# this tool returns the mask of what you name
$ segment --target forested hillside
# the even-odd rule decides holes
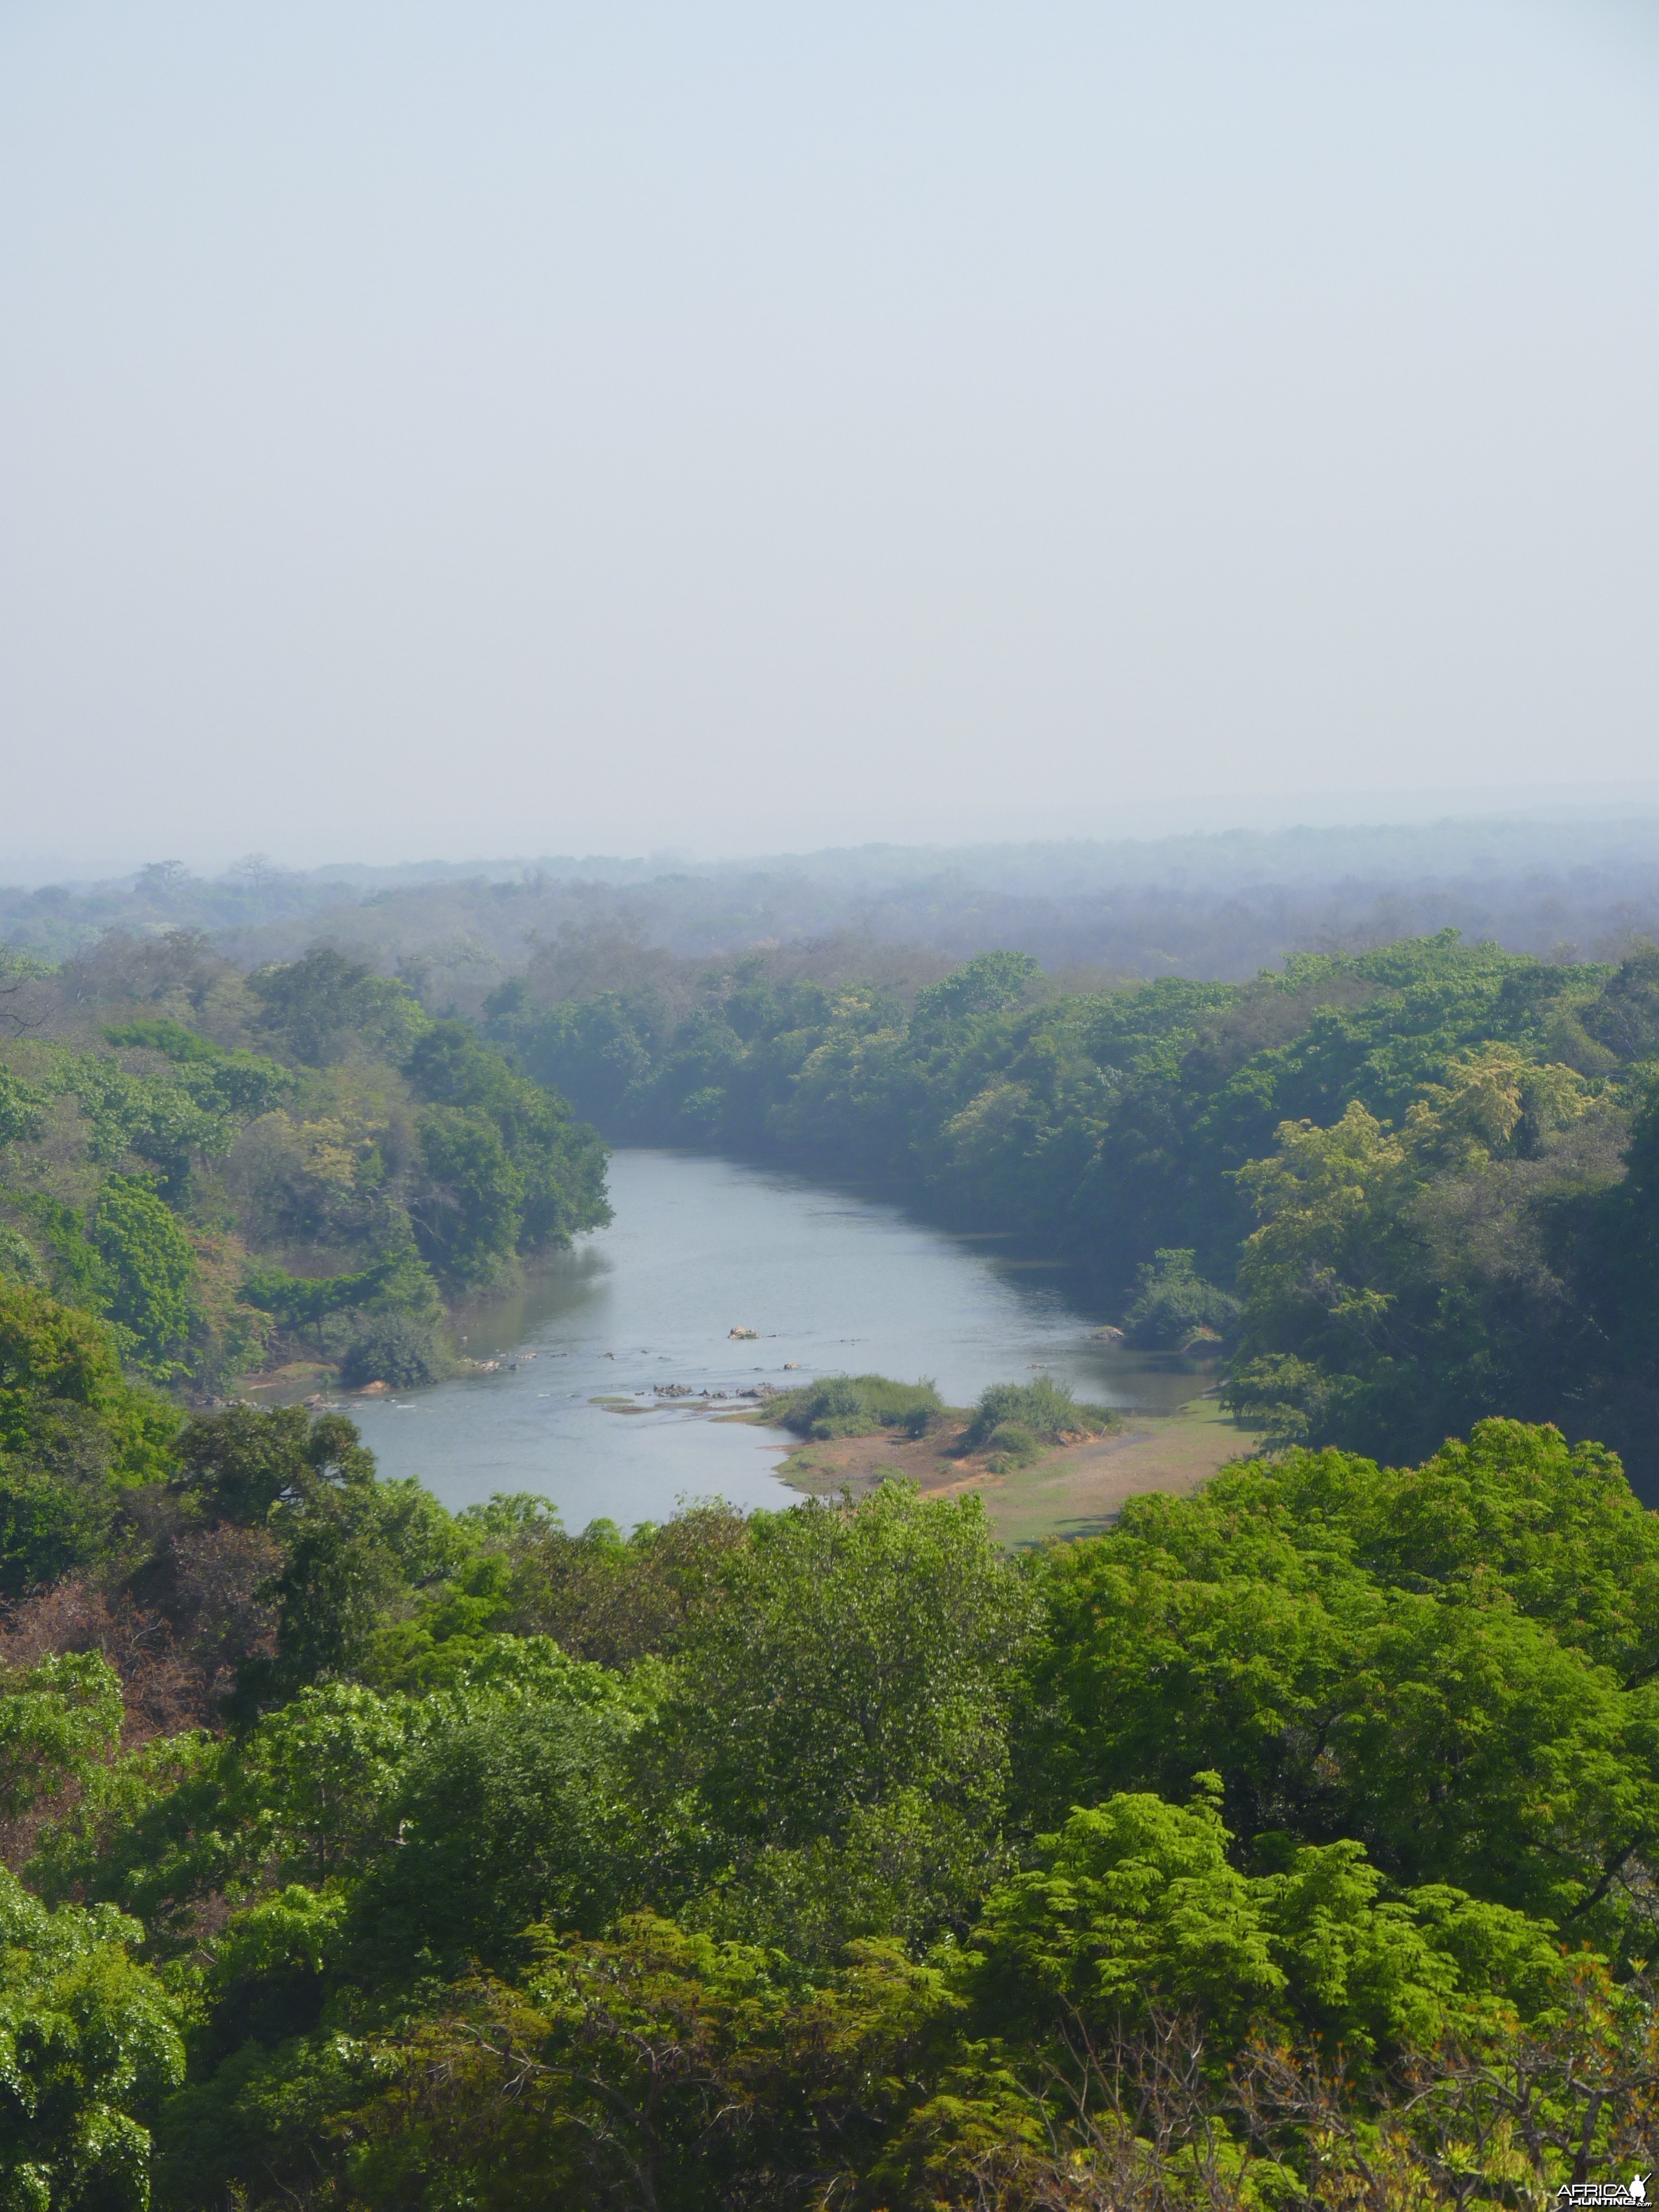
[[[244,975],[197,938],[178,932],[145,940],[116,938],[54,970],[13,962],[0,1003],[0,1272],[100,1317],[131,1372],[201,1399],[285,1358],[338,1362],[348,1382],[430,1380],[449,1361],[445,1302],[508,1278],[521,1261],[605,1219],[603,1146],[564,1106],[465,1024],[434,1020],[411,990],[324,949]]]
[[[1123,1313],[1151,1294],[1178,1329],[1229,1314],[1232,1401],[1272,1437],[1418,1458],[1487,1413],[1547,1420],[1616,1443],[1650,1492],[1659,1481],[1659,1194],[1653,1162],[1659,1151],[1659,952],[1640,950],[1616,966],[1547,963],[1443,933],[1358,955],[1301,955],[1243,986],[1166,979],[1090,996],[1058,995],[1027,955],[984,954],[905,1003],[888,989],[775,981],[761,955],[710,970],[690,1008],[655,984],[538,1006],[533,976],[507,983],[488,1003],[488,1031],[617,1137],[781,1155],[835,1174],[877,1178],[965,1222],[1013,1227],[1083,1265]]]

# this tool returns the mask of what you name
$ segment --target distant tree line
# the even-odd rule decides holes
[[[289,870],[256,851],[210,879],[162,860],[118,881],[0,888],[0,940],[57,961],[76,957],[112,933],[144,939],[169,929],[205,932],[246,970],[295,958],[322,940],[381,972],[404,974],[436,1008],[473,1014],[483,995],[561,939],[639,941],[672,960],[702,961],[745,948],[809,949],[840,939],[862,939],[870,959],[893,947],[949,965],[990,948],[1028,951],[1048,968],[1154,978],[1170,974],[1241,981],[1296,950],[1361,948],[1451,926],[1535,956],[1605,957],[1639,933],[1659,933],[1659,821],[1626,815],[1304,829],[947,848],[883,845],[713,862],[562,856],[483,863]]]

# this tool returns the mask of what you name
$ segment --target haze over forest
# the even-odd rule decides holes
[[[1576,814],[1218,833],[1133,840],[907,848],[889,844],[697,863],[687,856],[574,857],[290,869],[257,854],[210,878],[164,860],[113,881],[0,887],[0,939],[49,959],[83,952],[102,937],[198,930],[249,969],[325,942],[413,982],[434,1007],[472,1015],[503,979],[534,966],[544,988],[563,996],[693,973],[708,956],[760,950],[780,969],[830,977],[875,964],[894,980],[921,984],[971,954],[1003,946],[1028,952],[1068,982],[1175,975],[1238,981],[1301,950],[1352,950],[1447,928],[1549,959],[1617,957],[1636,940],[1659,937],[1659,812],[1611,817],[1590,806]]]
[[[1659,15],[1650,0],[330,0],[326,6],[58,0],[0,15],[0,2212],[1523,2212],[1643,2203],[1659,2161]]]

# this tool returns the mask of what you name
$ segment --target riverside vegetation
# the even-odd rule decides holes
[[[5,1048],[7,1249],[0,1279],[0,1462],[7,1602],[0,1630],[0,2202],[19,2212],[491,2212],[533,2204],[641,2212],[1154,2212],[1542,2205],[1557,2188],[1659,2165],[1659,2021],[1648,1975],[1659,1918],[1659,1531],[1592,1424],[1644,1446],[1651,1370],[1659,957],[1557,968],[1445,939],[1299,963],[1248,987],[1176,984],[1056,998],[1018,956],[982,957],[902,1005],[724,967],[672,1022],[647,994],[538,1006],[530,985],[496,995],[486,1037],[330,952],[240,978],[198,942],[161,939],[11,981],[24,1032]],[[1049,1237],[1094,1267],[1134,1341],[1226,1350],[1235,1401],[1272,1424],[1274,1447],[1186,1498],[1135,1498],[1109,1534],[1006,1557],[973,1498],[923,1498],[908,1486],[751,1516],[705,1504],[659,1527],[570,1532],[534,1497],[447,1513],[416,1484],[384,1481],[343,1415],[181,1404],[258,1359],[397,1338],[441,1358],[442,1302],[603,1215],[602,1148],[544,1085],[615,1132],[791,1151]],[[869,1376],[811,1382],[782,1408],[799,1430],[926,1425],[945,1413],[932,1389]],[[1097,1419],[1042,1382],[986,1393],[970,1432],[1018,1452]]]
[[[565,1107],[465,1024],[433,1020],[405,983],[377,977],[326,947],[245,977],[198,939],[178,933],[150,941],[115,940],[54,972],[13,961],[0,1013],[0,1268],[105,1320],[128,1368],[151,1381],[210,1396],[266,1366],[303,1358],[337,1365],[348,1384],[430,1381],[451,1362],[446,1302],[502,1282],[524,1260],[606,1219],[603,1146]]]
[[[989,1385],[971,1410],[947,1407],[931,1382],[906,1385],[878,1375],[830,1377],[789,1390],[768,1392],[760,1419],[819,1443],[892,1431],[914,1440],[943,1431],[959,1431],[952,1452],[983,1455],[988,1471],[1000,1475],[1029,1465],[1056,1445],[1110,1432],[1121,1427],[1121,1416],[1111,1408],[1079,1403],[1068,1389],[1043,1376],[1026,1384]]]
[[[763,954],[711,969],[689,1012],[650,986],[538,1004],[536,970],[502,987],[488,1004],[489,1030],[606,1131],[639,1141],[702,1143],[877,1181],[976,1226],[1011,1228],[1087,1270],[1139,1343],[1172,1347],[1204,1332],[1231,1352],[1229,1401],[1271,1443],[1318,1443],[1416,1460],[1488,1414],[1521,1416],[1613,1443],[1646,1494],[1659,1492],[1659,949],[1640,949],[1617,965],[1559,964],[1461,941],[1450,932],[1357,955],[1301,954],[1247,985],[1168,979],[1085,996],[1058,994],[1024,954],[987,953],[903,1002],[883,989],[774,981]]]

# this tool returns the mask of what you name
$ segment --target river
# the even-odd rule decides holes
[[[470,1356],[501,1365],[424,1389],[347,1402],[386,1475],[416,1475],[452,1509],[513,1490],[548,1496],[574,1530],[600,1516],[626,1527],[669,1516],[681,1498],[721,1495],[741,1507],[789,1504],[799,1497],[772,1470],[791,1440],[781,1432],[711,1418],[701,1396],[839,1371],[933,1378],[949,1403],[968,1403],[991,1381],[1025,1380],[1043,1369],[1097,1401],[1168,1409],[1203,1385],[1178,1363],[1142,1360],[1090,1336],[1106,1316],[1087,1310],[1059,1267],[1018,1255],[1012,1238],[955,1234],[918,1220],[896,1205],[771,1169],[665,1150],[618,1149],[610,1164],[613,1223],[537,1273],[521,1293],[476,1309],[460,1321]],[[657,1400],[658,1384],[685,1384],[696,1401]],[[759,1331],[754,1340],[732,1339],[735,1325]]]

